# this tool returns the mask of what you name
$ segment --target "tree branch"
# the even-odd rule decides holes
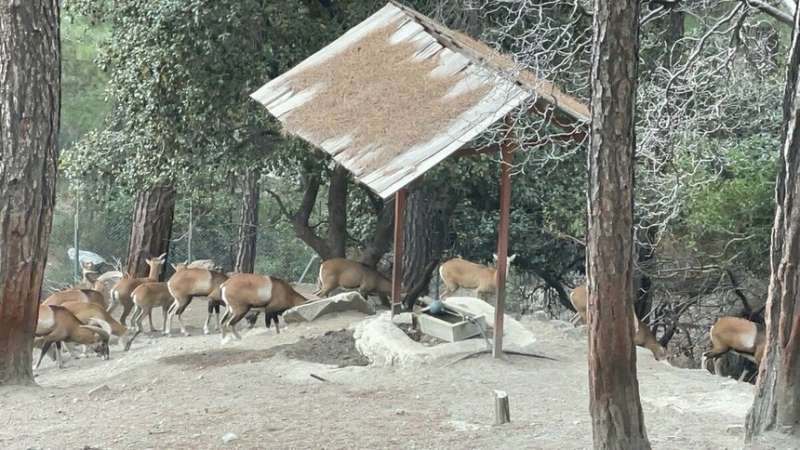
[[[747,5],[755,8],[781,22],[789,26],[793,26],[793,17],[789,14],[772,5],[760,0],[743,0]]]
[[[748,316],[752,313],[752,309],[746,297],[740,288],[738,281],[730,268],[725,270],[731,282],[733,289],[734,294],[740,299],[743,305],[744,309],[743,313]]]
[[[275,200],[283,216],[288,220],[292,221],[292,214],[290,214],[279,195],[270,189],[264,187],[264,191],[271,195]]]
[[[302,202],[300,207],[294,215],[295,220],[307,226],[308,226],[311,215],[316,202],[321,183],[320,178],[318,174],[313,174],[307,177],[305,190]]]
[[[328,243],[316,234],[313,227],[309,224],[311,214],[312,214],[320,187],[320,179],[318,174],[314,174],[308,177],[306,184],[302,202],[298,211],[292,214],[286,207],[278,194],[268,188],[264,190],[275,199],[282,213],[292,225],[295,231],[296,236],[315,251],[323,260],[331,258],[331,249]]]

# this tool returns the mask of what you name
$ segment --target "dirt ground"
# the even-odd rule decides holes
[[[313,323],[284,326],[278,335],[259,324],[239,341],[222,345],[218,334],[201,335],[205,304],[192,305],[183,320],[194,325],[191,337],[140,336],[129,353],[112,347],[112,359],[106,362],[94,357],[69,361],[62,371],[47,359],[37,374],[38,388],[0,388],[0,449],[230,449],[385,448],[577,449],[591,447],[585,337],[573,330],[565,333],[564,322],[522,321],[536,334],[538,351],[558,361],[514,357],[498,362],[485,355],[447,366],[448,360],[419,369],[356,366],[360,359],[349,351],[348,333],[325,333],[346,329],[365,317],[357,313],[336,315]],[[677,369],[654,361],[647,351],[638,352],[640,389],[649,438],[656,449],[742,449],[744,417],[752,400],[752,386],[696,370]],[[493,391],[497,389],[509,392],[512,423],[494,427]],[[329,365],[296,359],[304,350],[311,354],[308,359],[333,363]],[[336,349],[332,355],[320,355],[332,341]]]

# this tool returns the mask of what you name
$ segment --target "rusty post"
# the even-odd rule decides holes
[[[513,144],[509,141],[510,127],[507,126],[506,133],[501,149],[502,157],[500,183],[500,214],[498,231],[497,260],[496,264],[497,270],[497,295],[495,307],[494,338],[493,358],[501,358],[503,354],[503,340],[505,299],[508,247],[510,219],[511,191],[511,172],[513,157]]]
[[[400,312],[401,292],[401,288],[403,276],[404,235],[405,211],[407,196],[407,188],[401,188],[395,195],[394,241],[394,257],[392,279],[392,303],[391,308],[393,316]]]

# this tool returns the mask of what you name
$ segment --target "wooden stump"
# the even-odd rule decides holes
[[[495,390],[495,425],[501,425],[510,422],[510,412],[508,394],[504,391]]]

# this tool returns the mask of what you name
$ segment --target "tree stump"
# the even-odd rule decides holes
[[[510,422],[510,412],[508,394],[504,391],[495,390],[495,425],[501,425]]]

